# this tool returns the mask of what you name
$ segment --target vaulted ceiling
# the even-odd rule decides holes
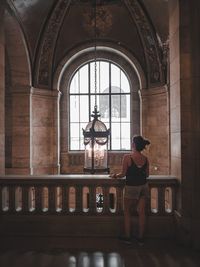
[[[47,86],[51,85],[50,77],[64,56],[75,48],[83,44],[90,43],[94,38],[92,15],[93,10],[94,0],[50,0],[46,1],[42,0],[7,0],[8,17],[10,16],[19,24],[25,39],[29,53],[34,83],[38,85]],[[165,43],[168,37],[168,2],[164,0],[97,0],[97,27],[99,31],[98,39],[102,42],[114,43],[124,47],[132,52],[146,71],[149,76],[149,83],[163,82],[161,65],[162,57],[160,48],[162,48],[162,43]]]

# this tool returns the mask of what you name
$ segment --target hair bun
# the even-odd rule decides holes
[[[149,145],[150,143],[150,141],[146,139],[144,139],[144,141],[145,145]]]
[[[139,136],[134,136],[132,140],[132,144],[133,142],[135,145],[136,150],[138,151],[142,151],[145,147],[145,146],[150,144],[150,141],[146,139],[145,140],[142,136],[138,135]]]

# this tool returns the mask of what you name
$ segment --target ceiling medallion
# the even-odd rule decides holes
[[[97,36],[106,36],[109,32],[111,29],[113,22],[112,14],[109,11],[107,6],[97,6],[96,9],[96,32]],[[83,26],[86,31],[90,34],[93,35],[94,33],[94,27],[95,21],[93,9],[85,9],[85,10],[83,14]]]

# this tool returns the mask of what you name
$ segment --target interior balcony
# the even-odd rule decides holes
[[[98,237],[115,238],[123,233],[123,191],[125,183],[125,179],[111,179],[106,175],[50,175],[46,176],[1,176],[0,183],[0,192],[1,222],[0,233],[1,237],[14,236],[35,236],[90,237]],[[154,238],[173,238],[175,233],[174,214],[176,208],[175,204],[176,195],[176,191],[178,184],[175,177],[165,176],[150,176],[149,181],[149,188],[150,196],[148,200],[147,207],[148,220],[147,223],[147,237]],[[137,213],[133,210],[133,236],[137,231]]]
[[[0,266],[4,267],[11,266],[34,266],[36,262],[38,267],[42,266],[105,267],[150,266],[195,266],[199,266],[200,258],[198,253],[190,249],[178,246],[176,239],[175,215],[176,207],[176,193],[179,185],[176,178],[171,176],[150,176],[148,182],[150,195],[147,205],[148,218],[147,223],[146,238],[144,246],[140,247],[134,238],[132,244],[128,245],[119,240],[118,236],[123,234],[123,192],[125,179],[111,179],[106,175],[50,175],[46,176],[0,176],[0,207],[1,211],[0,230]],[[133,236],[137,234],[137,213],[133,211],[132,230]]]

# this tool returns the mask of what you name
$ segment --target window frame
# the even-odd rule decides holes
[[[91,103],[92,102],[91,97],[91,96],[95,96],[95,92],[91,94],[90,85],[90,78],[91,74],[90,63],[94,63],[94,59],[90,59],[92,60],[85,62],[82,64],[77,68],[76,69],[71,76],[69,83],[68,98],[68,133],[68,149],[69,153],[80,153],[84,152],[84,148],[82,149],[81,150],[80,132],[81,128],[80,126],[82,122],[80,120],[77,122],[79,126],[79,149],[71,149],[71,142],[70,144],[71,136],[71,123],[75,123],[76,122],[71,122],[70,118],[71,106],[71,99],[70,99],[72,95],[76,95],[80,97],[80,95],[84,95],[88,96],[88,108],[89,114],[88,112],[89,117],[87,123],[92,120],[91,119],[91,112],[89,111],[93,110]],[[105,62],[109,64],[109,92],[107,93],[96,93],[97,96],[108,95],[109,101],[109,115],[108,119],[109,127],[112,131],[111,127],[113,123],[111,119],[112,119],[111,112],[111,99],[113,95],[119,95],[120,97],[120,103],[122,98],[121,96],[126,95],[130,96],[129,97],[129,112],[130,112],[129,116],[130,120],[126,123],[129,123],[130,127],[130,139],[131,139],[132,133],[132,107],[133,103],[132,98],[132,85],[128,74],[127,73],[119,64],[108,59],[98,59],[97,62]],[[71,93],[71,84],[74,77],[78,71],[86,65],[88,65],[88,82],[89,92],[85,93],[80,93],[80,87],[78,93]],[[125,76],[127,79],[129,86],[129,92],[121,92],[121,76],[120,79],[120,92],[116,93],[111,92],[111,78],[112,80],[111,73],[111,67],[112,65],[116,66]],[[131,150],[131,140],[130,141],[130,149],[113,149],[112,146],[112,136],[110,136],[109,140],[108,151],[111,152],[127,152]],[[120,147],[122,147],[122,141],[121,139],[122,135],[121,131],[122,119],[120,116]],[[79,102],[79,107],[80,105],[80,100]],[[99,118],[103,121],[103,119]]]

